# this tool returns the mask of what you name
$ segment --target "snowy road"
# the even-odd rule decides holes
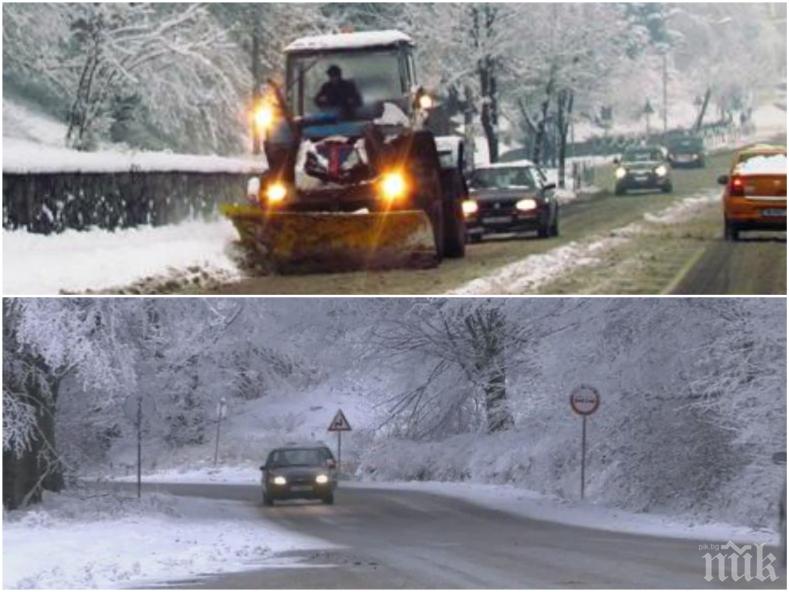
[[[636,587],[683,588],[717,587],[704,580],[704,560],[700,545],[721,544],[726,541],[695,541],[617,533],[543,522],[489,509],[457,499],[419,492],[342,486],[334,506],[299,502],[268,508],[258,507],[258,512],[281,527],[339,545],[337,550],[288,553],[288,560],[301,559],[301,566],[285,565],[278,567],[276,559],[255,570],[173,582],[167,587],[252,588],[520,588],[550,587],[619,588]],[[158,484],[159,488],[175,494],[241,500],[258,505],[259,490],[256,486],[216,484]],[[754,587],[785,588],[785,573],[775,584],[754,582]]]

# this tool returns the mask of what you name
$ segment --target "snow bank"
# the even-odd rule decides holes
[[[3,137],[3,173],[73,173],[77,172],[100,173],[127,172],[131,170],[143,172],[170,172],[225,173],[250,174],[263,171],[265,164],[259,160],[251,160],[210,155],[189,155],[166,152],[123,152],[115,151],[83,152],[55,146],[49,146],[23,139]]]
[[[544,495],[527,489],[505,484],[488,484],[463,482],[411,481],[377,482],[349,482],[342,487],[409,490],[448,496],[493,509],[533,519],[601,530],[666,537],[687,538],[711,541],[745,541],[751,543],[778,544],[778,536],[774,533],[721,523],[697,524],[677,517],[622,511],[587,502],[573,501],[554,496]]]
[[[3,232],[3,288],[6,295],[56,294],[62,291],[71,292],[108,289],[113,287],[124,286],[155,276],[173,276],[191,269],[200,274],[220,277],[228,281],[239,277],[240,273],[232,257],[232,247],[236,234],[230,222],[223,219],[211,222],[193,221],[162,227],[142,227],[113,231],[96,229],[88,231],[69,230],[59,234],[42,235],[19,230]]]
[[[67,132],[67,125],[51,116],[5,96],[3,96],[3,133],[4,137],[21,139],[51,146],[64,146],[65,139]]]
[[[532,255],[503,267],[491,274],[473,280],[448,293],[454,295],[497,294],[522,294],[536,291],[550,281],[584,267],[598,263],[606,252],[622,246],[635,236],[645,231],[641,223],[634,223],[610,231],[607,236],[597,236],[578,242],[574,241],[541,254]],[[707,192],[686,198],[654,214],[648,213],[644,215],[645,222],[662,224],[676,222],[719,200],[717,193]]]
[[[90,499],[81,499],[77,493],[45,494],[44,503],[30,510],[9,512],[5,516],[3,527],[3,587],[7,589],[30,588],[93,588],[148,587],[156,583],[214,573],[246,570],[279,552],[331,547],[329,543],[296,534],[278,527],[266,520],[256,506],[242,502],[183,497],[145,493],[142,500],[102,491],[84,492]]]
[[[787,175],[787,159],[786,155],[773,155],[771,156],[758,156],[748,159],[737,166],[736,172],[743,175]]]
[[[474,280],[448,293],[454,295],[499,294],[522,294],[536,291],[542,286],[562,275],[599,262],[601,255],[622,243],[625,239],[615,236],[590,241],[578,242],[574,241],[545,253],[529,256],[521,260],[505,266],[492,274]]]

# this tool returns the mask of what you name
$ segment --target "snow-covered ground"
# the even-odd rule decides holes
[[[332,548],[327,542],[293,533],[267,521],[255,507],[242,502],[183,497],[146,493],[140,502],[136,498],[95,490],[83,492],[87,499],[80,499],[79,493],[45,494],[45,501],[31,510],[5,513],[3,527],[3,588],[109,588],[150,586],[158,582],[195,577],[205,574],[246,570],[284,551]],[[46,541],[51,552],[42,552],[41,541]],[[285,563],[287,559],[277,557],[277,564]]]
[[[211,222],[191,221],[169,226],[155,227],[142,227],[113,231],[94,229],[87,231],[69,230],[59,234],[43,235],[20,230],[3,232],[3,290],[6,295],[56,294],[60,292],[77,292],[122,287],[146,280],[179,278],[184,282],[198,282],[207,277],[230,280],[241,276],[232,251],[236,235],[232,223],[223,219]]]

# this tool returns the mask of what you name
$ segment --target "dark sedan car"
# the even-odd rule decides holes
[[[559,235],[559,207],[555,197],[555,184],[549,183],[541,170],[528,160],[508,163],[500,163],[478,167],[470,177],[469,185],[470,189],[469,198],[463,204],[468,236],[473,241],[479,241],[485,234],[536,231],[539,237],[544,238]]]
[[[640,147],[630,147],[625,150],[621,159],[614,161],[617,166],[615,170],[615,195],[622,195],[631,190],[656,189],[668,194],[674,190],[671,177],[671,166],[669,162],[667,150],[661,146],[642,146]]]
[[[328,504],[332,504],[337,483],[335,460],[329,448],[324,445],[311,445],[307,446],[291,446],[279,448],[271,451],[264,466],[259,467],[262,472],[263,504],[270,506],[277,500],[300,499],[319,499]]]
[[[689,135],[672,138],[668,143],[669,159],[672,167],[677,168],[683,167],[694,168],[704,168],[705,164],[705,152],[703,138],[696,136]]]

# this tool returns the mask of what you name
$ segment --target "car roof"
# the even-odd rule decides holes
[[[521,160],[505,162],[491,163],[480,165],[475,166],[475,170],[497,169],[504,168],[524,168],[530,166],[535,166],[533,162],[529,160]]]
[[[664,146],[657,144],[648,144],[650,145],[636,146],[629,146],[625,148],[625,152],[634,151],[638,151],[657,150],[659,151],[664,150]]]
[[[278,450],[291,449],[308,449],[329,448],[326,444],[322,442],[287,442],[285,444],[272,449],[272,451]]]
[[[285,52],[354,49],[362,48],[392,46],[403,44],[414,46],[413,38],[397,30],[384,30],[382,31],[373,31],[307,36],[296,39],[285,48]]]
[[[738,152],[738,155],[755,154],[779,154],[786,153],[786,147],[782,146],[762,143],[763,144],[755,144],[745,147]]]

